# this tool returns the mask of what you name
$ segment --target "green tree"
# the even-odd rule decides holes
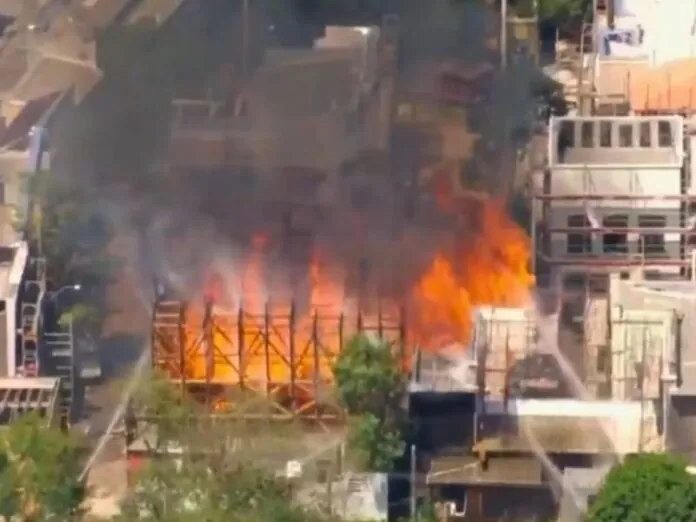
[[[349,340],[343,348],[335,363],[333,370],[339,400],[349,415],[353,417],[350,422],[349,446],[361,464],[371,471],[389,471],[395,459],[403,453],[404,447],[403,437],[404,417],[403,405],[406,388],[406,379],[391,344],[365,335],[358,335]]]
[[[213,418],[193,402],[183,399],[178,388],[164,379],[156,377],[138,389],[133,408],[147,414],[150,421],[148,433],[156,433],[149,443],[153,452],[175,451],[178,462],[166,458],[150,460],[123,505],[118,522],[185,522],[198,519],[210,522],[333,522],[328,516],[293,502],[293,490],[303,486],[278,477],[277,472],[283,469],[287,461],[302,454],[301,432],[269,422],[248,423],[233,415]],[[244,405],[245,397],[239,397],[237,402]]]
[[[100,326],[107,312],[104,295],[106,286],[120,265],[120,261],[107,250],[114,234],[104,217],[100,214],[99,203],[95,195],[77,187],[74,181],[54,174],[48,170],[26,176],[26,188],[31,205],[27,228],[27,235],[35,254],[46,259],[46,277],[49,288],[56,290],[64,286],[79,283],[81,287],[78,305],[72,310],[68,310],[76,327],[85,329],[98,335]],[[60,299],[71,299],[67,295]]]
[[[680,459],[666,454],[644,454],[629,459],[613,468],[606,477],[603,487],[590,508],[586,518],[586,522],[654,522],[660,520],[685,522],[696,521],[696,481],[686,470],[685,463]]]
[[[0,472],[0,514],[8,521],[12,515],[20,515],[22,520],[28,522],[63,522],[79,519],[81,505],[84,498],[84,489],[78,480],[79,473],[78,446],[69,436],[57,429],[46,426],[45,421],[34,415],[26,415],[12,424],[0,436],[0,461],[2,465]]]

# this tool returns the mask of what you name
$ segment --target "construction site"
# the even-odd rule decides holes
[[[197,88],[175,93],[163,142],[147,176],[156,190],[132,197],[143,207],[136,263],[155,289],[146,364],[212,417],[303,427],[308,448],[339,454],[333,477],[360,508],[343,508],[353,519],[394,519],[393,505],[433,505],[440,520],[580,520],[611,466],[627,456],[645,452],[673,452],[695,465],[696,405],[696,346],[691,344],[696,286],[696,187],[692,174],[696,136],[691,97],[696,65],[684,20],[696,15],[672,0],[647,8],[641,0],[607,0],[596,5],[592,22],[581,27],[579,42],[557,41],[554,64],[541,66],[536,20],[510,18],[502,31],[496,10],[476,8],[469,18],[482,31],[477,40],[498,42],[486,60],[414,59],[404,27],[407,16],[388,15],[372,25],[325,26],[306,46],[273,46],[262,13],[247,13],[240,48]],[[51,312],[56,296],[69,287],[46,291],[45,262],[18,236],[0,248],[4,298],[0,392],[0,417],[8,422],[27,410],[38,409],[50,424],[68,423],[78,378],[70,323],[58,328]],[[346,341],[358,333],[390,342],[409,385],[408,413],[414,427],[404,465],[393,474],[352,472],[340,455],[347,416],[335,398],[333,366]],[[153,455],[153,414],[131,403],[125,412],[125,459],[129,481]],[[25,171],[39,172],[47,147],[42,121],[21,127],[26,137],[10,151]],[[555,112],[536,100],[540,75],[563,95],[565,110]],[[316,475],[326,455],[280,463],[295,474]],[[513,216],[513,203],[521,201],[527,216]],[[6,180],[3,193],[17,192]],[[179,459],[181,448],[166,452]]]
[[[237,195],[223,214],[236,248],[217,251],[185,272],[174,265],[176,247],[187,252],[207,250],[200,230],[180,228],[157,246],[172,270],[157,275],[161,290],[152,322],[152,365],[217,415],[258,416],[259,412],[231,399],[238,388],[272,401],[270,416],[278,421],[300,419],[316,429],[334,430],[342,425],[343,411],[331,398],[332,364],[346,339],[361,331],[391,341],[411,382],[410,413],[422,425],[413,452],[417,496],[435,503],[443,520],[578,519],[613,461],[642,452],[678,452],[690,459],[695,413],[691,398],[690,303],[694,295],[692,136],[689,115],[666,106],[634,107],[630,99],[602,97],[599,39],[587,46],[578,67],[592,60],[597,80],[588,92],[574,90],[578,108],[543,122],[544,161],[530,169],[527,194],[531,217],[526,228],[508,217],[505,201],[492,191],[469,188],[445,153],[434,163],[418,165],[412,187],[397,184],[386,210],[384,198],[376,208],[370,197],[392,183],[373,173],[388,166],[394,139],[409,126],[431,124],[440,110],[486,103],[478,94],[491,80],[491,69],[461,70],[454,63],[442,64],[426,97],[423,87],[394,89],[399,20],[387,19],[381,28],[328,28],[312,49],[269,51],[246,91],[227,99],[177,99],[170,150],[157,167],[179,189],[202,177],[217,188],[196,203],[213,214],[224,207],[214,197]],[[132,468],[143,456],[144,420],[134,411],[130,432]],[[597,11],[597,27],[606,22],[606,12]]]

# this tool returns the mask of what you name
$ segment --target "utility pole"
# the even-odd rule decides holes
[[[242,42],[241,46],[242,56],[242,77],[246,82],[248,71],[249,39],[249,0],[243,0],[242,11]]]
[[[416,477],[417,466],[416,465],[416,447],[413,443],[410,448],[410,519],[412,522],[416,521],[417,515],[417,500]]]
[[[507,69],[508,39],[507,29],[508,31],[507,22],[508,0],[501,0],[500,17],[500,51],[501,69],[503,70]]]

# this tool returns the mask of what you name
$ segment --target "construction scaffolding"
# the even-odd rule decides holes
[[[41,370],[42,363],[39,350],[40,340],[39,340],[43,326],[42,304],[46,289],[45,275],[46,271],[45,260],[41,258],[31,258],[27,264],[19,308],[20,358],[20,373],[26,377],[37,377]]]
[[[259,416],[242,404],[235,404],[234,390],[243,390],[270,401],[271,411],[262,413],[264,417],[280,420],[303,419],[322,424],[343,420],[343,413],[332,397],[332,365],[346,339],[357,333],[371,334],[393,343],[405,367],[407,362],[405,315],[402,309],[378,309],[374,315],[359,311],[353,314],[324,312],[317,307],[309,314],[300,315],[294,304],[282,309],[268,304],[260,311],[247,310],[243,306],[230,312],[207,301],[202,308],[180,301],[161,301],[155,307],[152,329],[152,367],[162,372],[184,392],[210,407],[212,412],[236,414],[248,418]]]
[[[694,228],[690,222],[691,204],[694,198],[687,154],[690,148],[684,133],[684,119],[677,116],[657,117],[574,117],[552,118],[549,138],[548,167],[537,179],[532,204],[535,224],[532,228],[532,239],[537,261],[555,274],[625,273],[633,267],[641,267],[659,274],[685,274],[690,264],[689,244],[694,236]]]

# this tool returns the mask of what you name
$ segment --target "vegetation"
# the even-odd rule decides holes
[[[71,180],[53,174],[48,170],[27,176],[27,191],[32,204],[27,234],[35,254],[46,259],[47,281],[50,290],[55,291],[66,286],[80,283],[79,305],[69,308],[63,320],[70,316],[78,327],[85,329],[91,333],[96,334],[107,311],[104,294],[107,283],[118,266],[118,261],[108,251],[108,246],[113,236],[113,232],[99,213],[94,196],[79,190]],[[58,306],[76,301],[75,296],[63,295]]]
[[[389,343],[358,334],[347,342],[334,365],[334,375],[339,398],[350,417],[349,447],[360,463],[366,470],[386,472],[391,470],[394,460],[402,455],[404,451],[403,435],[405,424],[403,406],[406,389],[406,379],[394,354],[393,346]]]
[[[84,491],[78,480],[79,471],[78,446],[71,438],[58,429],[46,427],[43,419],[33,415],[27,415],[12,424],[0,436],[0,515],[7,521],[20,512],[22,522],[68,522],[78,519],[84,495]]]
[[[145,409],[155,415],[154,426],[157,437],[149,441],[153,451],[176,448],[181,450],[180,462],[169,459],[159,459],[150,461],[137,479],[137,483],[124,503],[118,521],[173,522],[196,520],[205,520],[211,522],[332,522],[336,521],[321,502],[315,503],[315,508],[301,506],[291,500],[293,493],[306,486],[297,480],[279,476],[278,471],[283,469],[288,459],[298,458],[307,442],[297,427],[260,422],[252,425],[233,417],[217,421],[202,419],[196,406],[182,399],[175,388],[169,383],[156,379],[140,391],[136,399],[136,407]]]
[[[696,520],[696,481],[686,470],[685,463],[676,457],[662,454],[645,454],[629,459],[624,463],[613,468],[607,476],[603,487],[588,512],[585,522],[653,522],[658,520],[687,522]]]

